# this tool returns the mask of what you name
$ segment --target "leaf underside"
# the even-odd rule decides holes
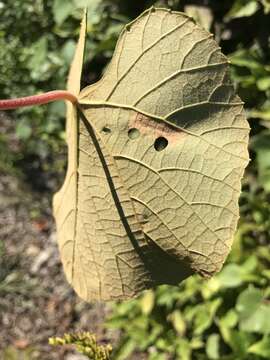
[[[69,165],[64,185],[54,198],[54,212],[57,224],[59,247],[67,278],[79,295],[86,301],[130,298],[147,288],[163,283],[176,284],[193,273],[209,276],[219,271],[230,249],[239,216],[238,201],[243,173],[248,161],[247,147],[249,128],[243,110],[243,104],[236,95],[228,75],[228,62],[211,35],[196,25],[186,14],[151,8],[126,27],[121,34],[112,60],[101,81],[82,90],[79,95],[79,107],[68,114],[68,128]],[[77,66],[75,80],[69,81],[69,89],[77,89],[81,71],[85,26],[83,24],[76,56]]]

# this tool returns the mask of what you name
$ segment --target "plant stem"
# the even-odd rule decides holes
[[[57,90],[53,91],[50,91],[46,93],[42,94],[19,98],[12,99],[0,100],[0,110],[4,110],[15,109],[21,107],[37,105],[45,104],[51,102],[59,100],[68,100],[74,104],[78,101],[77,100],[76,96],[71,93],[67,91],[61,90]]]

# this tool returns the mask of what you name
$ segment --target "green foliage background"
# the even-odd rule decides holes
[[[83,85],[96,81],[100,76],[113,51],[117,37],[123,25],[151,5],[159,5],[192,13],[196,19],[213,32],[223,51],[232,61],[231,73],[239,93],[245,103],[251,127],[250,152],[251,162],[243,181],[243,191],[240,201],[241,217],[232,252],[222,271],[214,278],[208,281],[195,276],[186,281],[178,287],[162,286],[155,290],[149,291],[136,300],[114,304],[113,313],[105,326],[123,331],[119,344],[114,344],[113,360],[127,359],[135,352],[137,357],[152,360],[178,359],[183,360],[228,359],[270,359],[270,155],[270,0],[246,0],[224,1],[211,0],[193,1],[169,0],[165,1],[89,0],[23,0],[7,0],[0,3],[0,98],[7,98],[28,95],[53,89],[63,88],[77,38],[82,8],[88,5],[89,13],[87,49]],[[65,165],[64,124],[64,106],[60,102],[48,106],[23,109],[12,114],[16,122],[16,133],[20,143],[20,153],[7,148],[5,134],[0,134],[0,170],[18,171],[25,180],[32,173],[38,170],[44,186],[55,191],[55,181],[52,185],[44,184],[49,174],[60,179],[63,174]]]

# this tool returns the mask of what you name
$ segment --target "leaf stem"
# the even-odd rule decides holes
[[[49,91],[49,92],[38,95],[29,96],[20,98],[0,100],[0,110],[6,110],[15,109],[21,107],[37,105],[45,104],[51,102],[59,100],[67,100],[74,104],[77,102],[77,97],[71,93],[67,91],[61,90],[56,90],[52,91]]]

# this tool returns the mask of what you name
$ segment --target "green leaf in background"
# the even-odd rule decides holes
[[[45,35],[39,40],[33,44],[29,50],[30,54],[29,55],[29,63],[28,61],[27,66],[31,72],[31,76],[33,80],[44,80],[40,78],[44,75],[43,74],[47,72],[50,65],[47,60],[48,54],[48,40]]]
[[[270,315],[270,305],[262,304],[261,304],[255,312],[250,314],[251,315],[245,318],[241,319],[240,320],[240,330],[246,332],[253,332],[263,334],[269,334],[270,332],[270,321],[269,323]]]
[[[256,0],[238,0],[236,1],[235,1],[233,6],[226,16],[225,15],[225,20],[228,21],[236,18],[247,17],[251,16],[252,15],[259,10],[259,2]]]
[[[205,330],[211,326],[213,322],[213,319],[218,309],[222,302],[221,299],[216,299],[214,300],[201,305],[198,305],[197,308],[194,318],[194,324],[195,330],[193,334],[198,335],[202,334]]]
[[[269,105],[267,109],[262,108],[258,110],[251,110],[248,114],[249,117],[252,118],[258,118],[263,120],[268,121],[270,120],[270,107]]]
[[[131,339],[121,342],[121,346],[119,350],[113,354],[115,360],[124,360],[128,359],[128,357],[133,351],[136,347],[136,344],[134,340],[132,339]]]
[[[260,77],[262,78],[258,79],[257,83],[258,89],[262,91],[266,91],[266,90],[270,89],[270,76],[266,76],[264,77]]]
[[[190,344],[186,339],[182,338],[180,339],[179,340],[179,344],[177,348],[177,353],[179,356],[181,360],[191,360],[192,353],[192,349]]]
[[[240,294],[237,300],[236,309],[239,315],[240,325],[240,330],[247,332],[255,332],[259,333],[266,334],[270,333],[270,321],[269,323],[270,315],[270,304],[263,302],[263,296],[261,290],[257,289],[253,287],[249,287]]]
[[[258,172],[259,176],[259,180],[262,186],[264,187],[265,191],[270,192],[270,149],[269,145],[270,137],[270,131],[268,130],[264,130],[266,131],[260,133],[260,135],[254,137],[251,142],[251,149],[255,151],[257,156]]]
[[[92,15],[93,10],[96,10],[99,5],[100,5],[103,0],[76,0],[76,5],[77,7],[82,9],[87,8],[87,10],[90,16]]]
[[[74,10],[74,6],[73,1],[69,0],[54,0],[53,5],[53,13],[56,24],[59,26],[65,21],[72,12]]]
[[[173,325],[175,329],[179,334],[180,336],[184,336],[186,331],[186,326],[185,319],[183,315],[180,310],[174,310],[169,316],[169,318]]]
[[[268,336],[264,336],[262,340],[257,342],[248,348],[248,352],[252,354],[254,354],[260,356],[265,359],[270,359],[270,337]]]
[[[16,134],[19,139],[25,140],[29,139],[32,133],[32,128],[27,119],[23,119],[19,121],[16,126]]]
[[[236,309],[239,315],[240,319],[240,320],[245,319],[253,315],[257,310],[261,304],[262,302],[263,296],[262,291],[253,287],[249,287],[239,295],[236,305]]]
[[[265,14],[269,14],[270,12],[270,1],[268,0],[261,0],[262,5],[263,3],[264,9]]]
[[[154,306],[155,299],[155,295],[153,291],[151,290],[147,290],[143,295],[141,299],[141,307],[143,314],[147,315],[150,314]]]
[[[229,341],[229,345],[233,351],[234,355],[233,354],[233,359],[245,359],[248,353],[248,349],[251,344],[253,340],[253,337],[249,334],[244,332],[240,332],[234,329],[231,332]]]
[[[257,56],[255,51],[252,49],[241,49],[239,50],[238,50],[232,54],[229,57],[232,64],[237,66],[244,67],[245,67],[253,71],[261,72],[265,71],[263,65],[259,60]]]
[[[98,15],[98,7],[102,4],[103,0],[76,0],[76,7],[82,9],[87,8],[88,16],[88,18],[91,22],[91,19]]]
[[[217,275],[216,279],[217,278],[219,282],[222,287],[231,288],[237,287],[241,285],[243,281],[243,278],[244,272],[242,268],[236,264],[228,264],[230,265],[226,265],[221,273]]]
[[[238,316],[235,310],[233,309],[231,309],[222,317],[217,321],[220,331],[221,334],[225,343],[230,344],[232,335],[233,328],[237,325],[238,321]]]
[[[67,40],[63,46],[61,50],[61,55],[68,67],[71,62],[73,58],[75,52],[76,46],[76,44],[74,40]]]
[[[219,350],[219,344],[220,338],[219,334],[211,334],[208,338],[206,344],[206,353],[210,360],[211,359],[220,359]]]

